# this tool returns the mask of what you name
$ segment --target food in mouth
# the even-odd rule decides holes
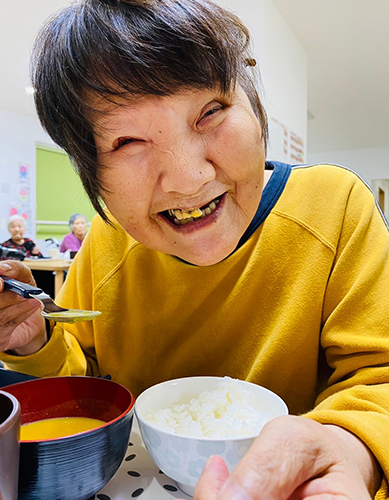
[[[220,201],[221,197],[216,197],[218,198],[213,199],[210,203],[199,208],[183,209],[171,209],[161,212],[163,216],[177,225],[184,225],[188,223],[197,221],[212,213],[216,208]]]

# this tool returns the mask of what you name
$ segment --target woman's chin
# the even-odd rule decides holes
[[[225,248],[216,247],[210,248],[205,247],[197,250],[193,249],[187,250],[183,250],[174,252],[174,255],[187,262],[193,265],[198,266],[209,266],[214,265],[222,261],[232,253],[236,246],[237,245],[232,245]]]

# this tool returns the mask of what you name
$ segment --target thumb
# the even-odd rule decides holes
[[[211,456],[206,463],[199,481],[196,488],[193,500],[216,500],[222,487],[229,475],[228,467],[220,456]]]

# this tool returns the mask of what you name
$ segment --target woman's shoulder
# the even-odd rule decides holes
[[[69,233],[64,236],[60,245],[60,251],[63,253],[67,251],[68,250],[75,250],[72,246],[73,239],[72,236],[73,236],[72,233]]]
[[[324,164],[294,166],[287,184],[272,213],[294,222],[314,233],[320,235],[325,240],[332,241],[346,223],[352,223],[361,219],[363,213],[372,213],[376,204],[375,197],[370,187],[357,173],[346,167],[340,165]]]
[[[116,220],[111,215],[107,213],[110,223],[106,222],[98,214],[91,220],[91,226],[83,242],[72,267],[77,268],[77,275],[82,279],[87,275],[91,277],[95,287],[100,287],[100,284],[110,280],[113,275],[120,274],[127,261],[133,249],[141,245],[128,235]]]
[[[14,247],[15,244],[14,243],[12,239],[11,238],[7,240],[0,244],[3,246],[8,248],[13,247]]]
[[[311,183],[313,179],[322,180],[326,182],[326,184],[337,183],[341,182],[341,185],[348,186],[358,183],[367,184],[358,173],[347,167],[339,164],[323,163],[318,163],[316,164],[312,164],[296,165],[292,166],[291,176],[295,178],[300,182],[306,182]]]
[[[120,261],[134,248],[141,244],[131,237],[113,217],[112,215],[107,212],[108,217],[108,221],[104,221],[98,214],[93,218],[90,229],[83,241],[82,247],[87,246],[95,259],[101,261],[103,257],[108,265],[113,265]]]
[[[312,164],[310,165],[301,165],[293,166],[289,180],[287,184],[287,190],[290,195],[294,195],[298,198],[303,198],[308,200],[313,199],[316,206],[321,199],[325,203],[343,204],[343,201],[348,198],[353,191],[357,191],[368,198],[375,198],[369,186],[358,173],[349,168],[335,164]]]
[[[92,219],[90,231],[86,234],[88,238],[93,240],[95,244],[99,243],[106,244],[109,240],[110,246],[118,245],[135,245],[139,243],[129,235],[110,213],[107,210],[106,213],[108,218],[105,222],[100,215],[97,215]]]

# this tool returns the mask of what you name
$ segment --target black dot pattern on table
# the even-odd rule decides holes
[[[144,493],[144,488],[138,486],[132,491],[127,492],[131,495],[131,498],[136,498],[141,497],[142,493]],[[170,492],[175,493],[179,491],[177,487],[172,484],[166,483],[161,485],[165,490]],[[131,453],[125,457],[124,462],[132,462],[132,467],[136,466],[136,453]],[[95,497],[91,497],[91,498],[87,500],[112,500],[111,497],[106,494],[99,493]],[[141,473],[136,470],[131,469],[126,471],[129,477],[137,478],[141,477]],[[164,476],[163,471],[159,470],[158,474]],[[129,446],[134,446],[130,441]]]
[[[127,474],[133,477],[140,477],[141,474],[135,471],[127,471]]]
[[[166,484],[167,485],[163,485],[163,488],[167,490],[168,491],[177,492],[178,490],[178,488],[172,485]]]

